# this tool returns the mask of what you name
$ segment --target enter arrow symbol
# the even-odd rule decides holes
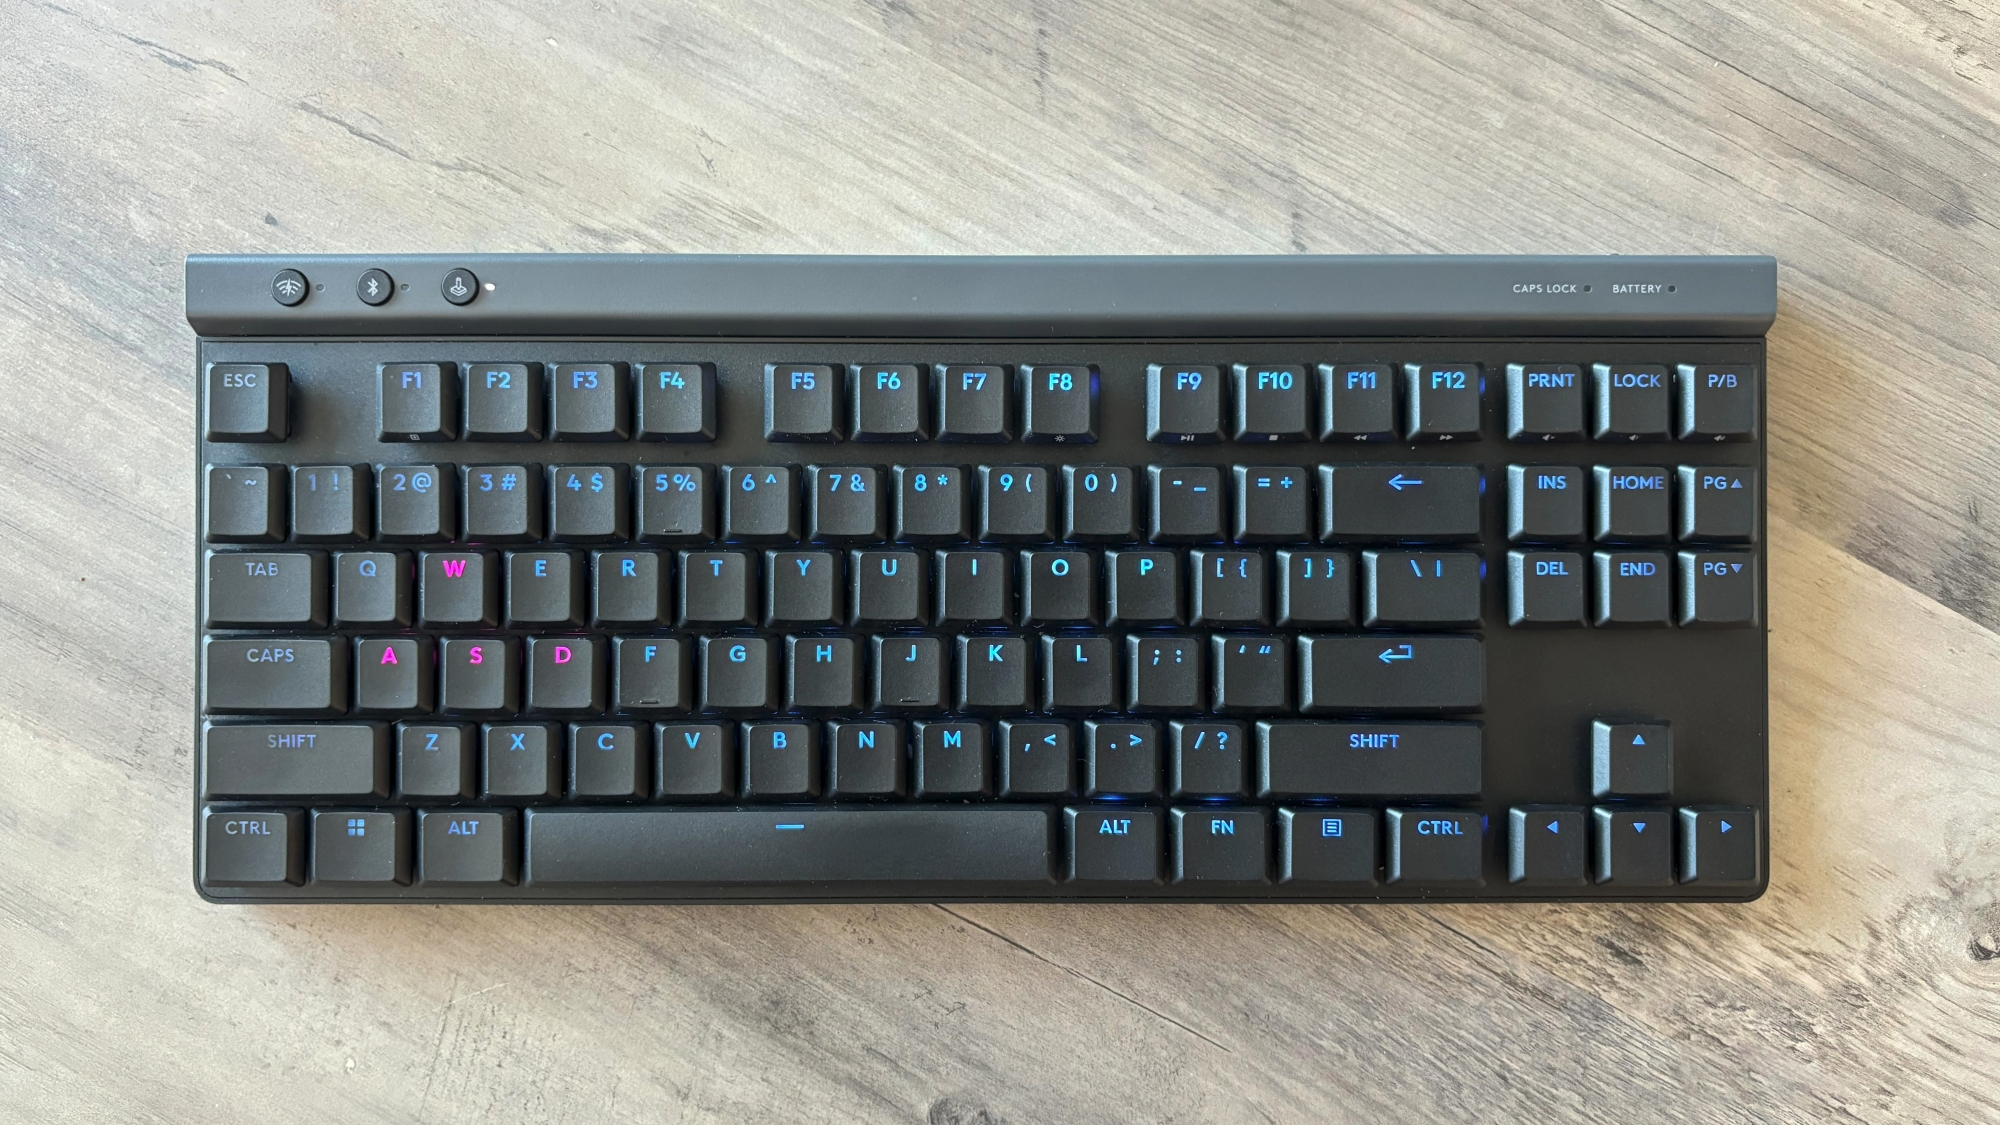
[[[1420,486],[1425,482],[1417,479],[1408,479],[1398,473],[1385,483],[1399,492],[1407,486]]]
[[[1385,663],[1401,660],[1413,660],[1412,646],[1408,644],[1402,644],[1385,650],[1379,654],[1379,659]]]

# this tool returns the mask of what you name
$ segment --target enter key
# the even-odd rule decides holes
[[[1482,639],[1474,635],[1361,635],[1305,636],[1298,639],[1300,712],[1313,715],[1376,711],[1461,711],[1478,709],[1483,704],[1485,668]]]

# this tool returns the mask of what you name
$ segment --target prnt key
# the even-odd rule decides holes
[[[205,386],[206,441],[214,442],[283,442],[288,435],[288,368],[282,364],[211,364],[208,370]]]
[[[285,536],[284,499],[280,476],[267,466],[209,466],[206,476],[206,538],[211,542],[240,543],[281,542]]]
[[[456,436],[458,407],[455,365],[430,363],[392,363],[379,366],[380,394],[378,425],[379,441],[390,442],[450,441]]]
[[[1508,364],[1508,438],[1521,442],[1576,441],[1583,437],[1583,399],[1581,370],[1573,364]]]

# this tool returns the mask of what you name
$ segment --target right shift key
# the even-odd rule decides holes
[[[1310,715],[1381,711],[1457,711],[1478,709],[1483,703],[1484,666],[1483,641],[1473,635],[1358,635],[1305,636],[1298,639],[1299,711]]]
[[[1759,397],[1758,369],[1752,365],[1716,366],[1681,364],[1677,372],[1679,399],[1676,430],[1681,441],[1751,441],[1756,437]]]
[[[1481,471],[1479,465],[1357,463],[1319,466],[1320,532],[1324,540],[1465,541],[1480,537]]]

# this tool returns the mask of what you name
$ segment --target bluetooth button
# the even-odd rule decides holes
[[[456,268],[446,274],[441,285],[442,296],[451,304],[461,306],[469,304],[479,295],[479,281],[471,271],[463,268]]]
[[[379,306],[384,304],[393,296],[394,286],[393,279],[382,269],[371,269],[362,274],[357,284],[357,295],[366,305]]]
[[[302,273],[294,269],[283,269],[272,278],[271,289],[273,299],[283,306],[292,307],[302,303],[309,294],[309,282]]]

